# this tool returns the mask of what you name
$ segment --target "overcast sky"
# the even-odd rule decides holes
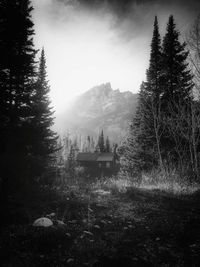
[[[111,82],[113,89],[120,89],[120,91],[127,91],[138,92],[142,80],[145,80],[145,75],[148,64],[153,25],[155,15],[157,15],[159,23],[161,35],[165,33],[166,25],[169,15],[173,14],[179,30],[184,38],[186,31],[190,26],[200,11],[200,0],[165,0],[74,0],[33,0],[34,11],[33,18],[35,25],[35,43],[37,48],[41,48],[44,46],[46,54],[48,71],[48,77],[51,88],[51,98],[57,113],[67,108],[74,98],[74,97],[91,88],[102,83]]]

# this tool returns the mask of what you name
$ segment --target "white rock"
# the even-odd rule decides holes
[[[49,218],[43,217],[41,218],[40,218],[34,221],[33,226],[36,227],[48,227],[53,225],[53,223]]]

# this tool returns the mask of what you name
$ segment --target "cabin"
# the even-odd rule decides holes
[[[79,153],[77,156],[77,161],[79,164],[81,166],[85,168],[89,171],[90,174],[98,176],[106,175],[110,175],[115,172],[116,162],[115,163],[115,158],[113,153],[103,153],[97,152],[99,153],[86,152],[88,153]]]

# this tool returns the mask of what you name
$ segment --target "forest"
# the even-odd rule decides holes
[[[100,130],[99,136],[72,136],[67,133],[62,137],[53,129],[55,113],[50,97],[45,48],[39,49],[34,44],[35,29],[32,17],[33,7],[30,0],[0,0],[0,199],[1,223],[0,237],[1,266],[100,266],[200,266],[200,215],[199,211],[200,191],[200,17],[196,17],[190,30],[183,37],[178,28],[175,16],[169,15],[164,36],[160,34],[158,17],[155,16],[150,47],[149,62],[145,81],[141,81],[136,112],[132,117],[127,133],[121,143],[116,144],[104,133],[104,129]],[[111,156],[118,166],[109,175],[95,175],[81,165],[77,158],[81,154],[97,155]]]

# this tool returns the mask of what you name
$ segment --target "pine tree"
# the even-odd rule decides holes
[[[110,142],[108,137],[108,135],[106,139],[105,152],[109,153],[111,149],[110,144]]]
[[[26,152],[26,137],[19,134],[22,133],[22,128],[31,117],[31,109],[30,105],[31,99],[31,95],[33,91],[33,79],[35,75],[35,58],[36,50],[34,49],[32,37],[34,33],[33,28],[33,24],[31,20],[31,14],[32,8],[29,0],[23,1],[23,6],[20,0],[16,0],[12,1],[0,1],[1,26],[0,49],[1,64],[0,65],[0,75],[2,78],[0,83],[1,89],[1,96],[0,98],[3,105],[1,111],[7,122],[7,132],[6,136],[11,135],[13,141],[11,145],[11,138],[9,138],[9,142],[5,142],[6,146],[5,150],[8,152],[11,148],[12,152],[16,149],[17,151]],[[13,134],[17,137],[18,141],[13,140]]]
[[[147,86],[146,90],[149,97],[150,95],[155,103],[159,102],[160,94],[161,83],[162,63],[161,38],[159,33],[159,29],[157,17],[155,17],[153,35],[151,45],[151,49],[149,67],[147,71]]]
[[[186,51],[186,43],[180,43],[179,39],[180,33],[176,29],[176,27],[173,16],[171,15],[168,22],[167,26],[166,33],[163,40],[163,53],[162,57],[163,61],[163,82],[164,84],[162,92],[163,106],[166,107],[168,103],[176,102],[175,103],[185,104],[191,96],[191,92],[193,87],[191,71],[188,68],[188,62],[187,62],[189,51]]]
[[[32,154],[35,158],[35,160],[40,165],[37,167],[38,175],[43,173],[45,169],[49,167],[53,158],[55,154],[54,153],[57,149],[57,141],[58,137],[55,132],[51,129],[54,120],[53,116],[54,112],[52,110],[51,103],[49,97],[50,88],[47,81],[46,64],[44,49],[42,49],[39,63],[39,67],[37,77],[37,81],[36,81],[34,94],[32,98],[32,107],[34,114],[32,121],[32,135],[31,133],[32,139]]]
[[[143,111],[146,116],[145,125],[148,127],[145,127],[145,132],[148,136],[150,140],[149,144],[151,145],[147,148],[150,148],[153,158],[153,163],[157,165],[157,164],[162,168],[163,163],[162,156],[161,141],[163,129],[161,110],[161,98],[163,82],[163,64],[161,42],[161,38],[159,33],[159,29],[157,17],[155,17],[153,35],[151,46],[150,61],[149,68],[147,71],[147,81],[145,86],[147,96],[144,95],[144,111]]]
[[[151,47],[150,64],[147,73],[147,81],[142,84],[140,91],[137,111],[130,128],[128,136],[121,149],[122,155],[123,169],[133,174],[135,171],[149,169],[156,166],[163,167],[163,159],[169,159],[177,162],[182,159],[182,153],[186,158],[190,150],[191,146],[186,137],[186,120],[184,114],[190,114],[192,103],[192,87],[193,89],[192,76],[187,64],[188,51],[185,50],[185,43],[181,44],[179,41],[179,34],[175,27],[173,16],[170,16],[167,28],[167,32],[163,41],[163,46],[161,49],[160,38],[158,27],[157,18],[155,18],[154,29]]]
[[[162,68],[162,63],[161,40],[159,32],[157,17],[155,17],[153,35],[151,46],[150,62],[149,67],[147,71],[147,81],[142,83],[139,94],[138,105],[135,116],[130,126],[129,132],[125,142],[124,141],[123,147],[118,150],[122,152],[120,152],[124,170],[129,171],[133,174],[133,173],[138,171],[142,169],[150,169],[153,165],[162,164],[161,152],[160,145],[161,125],[160,120],[160,103]]]
[[[105,147],[104,136],[103,129],[99,137],[98,142],[98,146],[101,153],[105,152]]]
[[[186,43],[180,43],[179,38],[180,34],[176,29],[173,16],[170,16],[168,21],[166,34],[163,40],[163,73],[162,80],[163,78],[162,95],[162,105],[163,119],[166,123],[165,131],[161,143],[166,155],[167,153],[171,158],[175,159],[177,158],[177,154],[174,149],[176,142],[177,136],[172,137],[170,133],[172,129],[172,123],[171,119],[173,116],[173,121],[179,120],[178,115],[179,111],[184,109],[190,113],[190,109],[192,98],[192,91],[193,85],[191,72],[188,67],[188,51],[186,51]],[[179,136],[178,139],[182,138],[182,141],[179,140],[178,146],[187,146],[186,142],[183,138]]]
[[[31,100],[34,90],[34,78],[36,74],[35,69],[36,65],[35,60],[36,51],[33,44],[33,34],[34,36],[33,23],[31,17],[32,7],[29,0],[22,1],[18,0],[6,1],[8,0],[1,0],[0,3],[0,60],[0,142],[1,171],[4,173],[3,177],[12,178],[12,183],[15,181],[20,180],[23,185],[28,181],[21,178],[24,177],[30,177],[29,165],[29,158],[31,146],[31,139],[30,122],[33,116],[31,104]]]

